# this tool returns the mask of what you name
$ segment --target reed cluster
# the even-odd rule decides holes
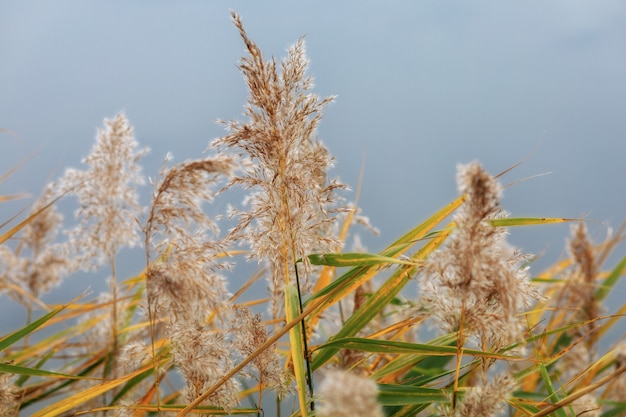
[[[344,250],[351,238],[358,247],[357,224],[372,228],[347,196],[348,187],[329,174],[335,160],[315,133],[326,105],[334,99],[315,95],[302,39],[292,46],[283,60],[266,59],[234,12],[232,19],[247,50],[239,65],[249,93],[243,120],[223,121],[228,133],[210,143],[202,158],[176,163],[168,154],[158,175],[146,182],[139,162],[148,150],[139,146],[128,118],[121,113],[105,123],[81,169],[71,169],[47,186],[26,217],[12,226],[6,222],[0,240],[0,296],[22,304],[28,313],[27,324],[0,338],[0,416],[71,416],[203,415],[384,416],[626,416],[626,343],[605,344],[608,331],[623,329],[626,304],[610,311],[604,303],[626,269],[625,255],[610,267],[607,261],[626,236],[623,227],[595,244],[582,220],[510,217],[500,206],[503,186],[476,161],[457,167],[459,197],[377,253]],[[507,243],[508,227],[544,225],[573,222],[567,257],[541,273],[532,271],[533,258]],[[61,305],[46,305],[40,298],[70,275],[96,269],[107,271],[110,290],[92,299],[88,295]],[[122,249],[143,246],[146,266],[133,277],[118,277],[117,259]],[[239,288],[233,286],[232,263],[255,262],[259,270]],[[210,203],[228,196],[231,189],[243,190],[246,200],[221,213]],[[72,219],[64,220],[56,205],[62,199],[74,199],[78,207]],[[260,276],[266,279],[268,292],[241,298]],[[151,188],[149,204],[139,204],[145,183]],[[410,281],[417,281],[417,295],[404,289]]]

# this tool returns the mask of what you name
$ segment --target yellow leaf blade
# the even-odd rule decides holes
[[[303,335],[301,325],[296,325],[289,330],[290,347],[291,355],[294,367],[294,373],[298,389],[298,398],[302,417],[307,417],[307,401],[306,397],[307,387],[304,358]],[[289,285],[285,287],[285,309],[287,322],[290,322],[299,316],[299,305],[297,291],[293,285]]]

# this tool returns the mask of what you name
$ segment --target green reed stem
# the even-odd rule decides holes
[[[311,411],[315,411],[314,392],[313,383],[312,379],[310,359],[308,346],[306,326],[304,317],[301,322],[302,332],[303,337],[304,357],[306,363],[307,373],[307,381],[311,398]],[[296,261],[294,264],[295,273],[298,295],[299,309],[299,313],[302,314],[303,310],[303,305],[300,286],[298,270]]]

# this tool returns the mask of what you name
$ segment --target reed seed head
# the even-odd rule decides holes
[[[335,161],[324,145],[314,137],[324,107],[332,98],[321,99],[311,91],[314,82],[306,73],[308,63],[302,38],[288,50],[287,57],[278,63],[274,60],[265,60],[259,48],[248,36],[238,15],[233,13],[233,20],[249,53],[239,64],[250,93],[245,108],[247,122],[231,121],[225,123],[229,133],[213,142],[210,148],[234,152],[244,163],[244,173],[233,178],[231,185],[239,185],[249,192],[247,200],[249,210],[235,210],[238,222],[228,236],[250,246],[250,258],[269,263],[271,271],[270,283],[274,314],[278,315],[278,307],[282,302],[282,288],[289,279],[296,259],[303,259],[305,276],[309,269],[307,255],[314,251],[329,252],[339,248],[339,243],[334,236],[325,233],[325,227],[334,221],[333,213],[342,210],[335,206],[336,190],[345,187],[337,180],[328,180],[328,171]]]
[[[381,405],[377,402],[378,386],[374,380],[361,376],[353,374],[347,371],[333,370],[327,372],[319,388],[319,404],[318,415],[321,417],[348,417],[357,416],[380,417],[384,416]]]
[[[147,147],[137,150],[138,144],[134,137],[133,129],[125,115],[121,113],[111,120],[105,119],[105,128],[98,131],[96,143],[87,157],[82,161],[88,168],[84,170],[68,169],[59,183],[60,193],[66,192],[77,197],[79,207],[74,216],[79,220],[78,226],[69,231],[68,254],[77,255],[77,262],[82,269],[92,269],[112,260],[116,253],[123,247],[132,247],[140,243],[138,224],[136,220],[143,210],[138,201],[137,187],[144,184],[139,161],[148,151]]]
[[[498,375],[489,383],[484,386],[474,387],[470,388],[454,411],[454,417],[489,417],[496,416],[504,410],[507,398],[511,395],[517,384],[515,378],[509,375]]]
[[[0,374],[0,415],[5,416],[12,416],[16,414],[19,405],[20,395],[20,389],[15,383],[15,376],[10,374]]]
[[[477,163],[458,167],[457,179],[459,190],[467,198],[455,216],[455,228],[443,247],[430,256],[424,269],[421,284],[421,301],[445,331],[455,331],[463,328],[463,333],[477,336],[484,342],[488,342],[493,346],[504,346],[511,342],[522,340],[524,324],[519,314],[539,295],[529,282],[527,268],[519,266],[525,257],[513,250],[505,241],[505,229],[492,226],[488,221],[503,216],[498,202],[502,192],[499,183]]]

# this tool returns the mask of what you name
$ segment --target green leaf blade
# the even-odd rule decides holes
[[[393,264],[414,265],[417,263],[405,260],[401,260],[391,257],[378,254],[362,253],[328,253],[326,254],[313,254],[308,256],[310,262],[314,265],[319,265],[337,267],[371,266],[383,264]]]
[[[66,307],[59,307],[20,329],[8,335],[0,340],[0,352],[6,349],[15,343],[33,332],[48,321],[65,308]]]
[[[419,387],[408,385],[384,384],[379,384],[379,391],[378,400],[381,405],[388,406],[399,406],[424,404],[441,403],[449,401],[444,390],[424,387]]]
[[[294,374],[298,390],[298,398],[301,412],[303,417],[307,417],[307,401],[306,394],[308,390],[305,368],[304,355],[304,350],[302,326],[296,325],[289,330],[290,350],[294,368]],[[285,294],[285,304],[286,318],[288,322],[292,322],[300,313],[297,289],[292,285],[287,285],[284,290]]]

